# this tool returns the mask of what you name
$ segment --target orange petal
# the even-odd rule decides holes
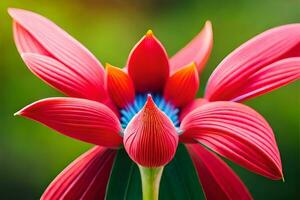
[[[118,107],[123,108],[134,101],[135,95],[134,86],[132,81],[128,74],[119,68],[113,66],[109,64],[106,64],[106,74],[107,76],[106,81],[107,85],[107,89],[110,95],[110,96],[114,102]]]
[[[180,107],[192,101],[196,95],[199,87],[199,79],[195,63],[192,63],[180,69],[171,76],[167,82],[165,88],[164,92],[164,96],[166,100],[171,102],[176,106]]]

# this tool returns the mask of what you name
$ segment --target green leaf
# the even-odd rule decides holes
[[[178,147],[176,154],[174,158],[165,168],[162,176],[159,197],[159,199],[164,200],[196,200],[205,199],[203,195],[202,189],[196,172],[194,166],[185,146],[181,143]]]
[[[178,147],[176,154],[174,158],[164,169],[161,181],[159,195],[159,199],[164,200],[193,200],[204,199],[204,198],[197,174],[194,167],[191,159],[184,145],[180,144]],[[124,149],[120,149],[117,154],[110,178],[107,189],[106,200],[142,200],[142,191],[141,180],[138,167],[135,163],[131,161]]]
[[[119,150],[114,163],[109,182],[107,187],[106,196],[105,200],[137,200],[142,199],[142,195],[141,180],[138,167],[137,166],[134,162],[132,162],[125,150],[123,148]]]

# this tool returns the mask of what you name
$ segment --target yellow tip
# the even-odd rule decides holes
[[[152,37],[153,35],[153,31],[149,29],[146,34],[147,37]]]
[[[14,116],[20,116],[21,115],[21,111],[17,111],[19,112],[14,113]]]
[[[105,67],[108,68],[112,67],[112,65],[108,63],[105,63]]]

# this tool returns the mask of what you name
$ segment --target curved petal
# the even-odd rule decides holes
[[[41,200],[73,199],[82,199],[89,200],[100,199],[104,199],[106,192],[106,187],[108,182],[114,159],[116,154],[116,150],[112,150],[102,147],[96,146],[78,158],[74,161],[57,176],[42,195]]]
[[[172,73],[192,62],[195,62],[197,66],[198,73],[200,74],[202,71],[204,67],[207,62],[211,52],[213,44],[213,35],[212,26],[210,21],[206,21],[204,28],[201,31],[191,42],[173,56],[170,60],[170,64]]]
[[[211,101],[224,100],[232,100],[237,92],[244,89],[251,80],[250,77],[254,74],[271,64],[280,60],[291,57],[300,57],[300,24],[291,24],[289,25],[281,26],[267,31],[255,37],[247,42],[227,56],[214,71],[209,79],[204,97]]]
[[[36,102],[24,108],[15,114],[20,115],[39,122],[63,134],[80,140],[98,145],[116,148],[122,143],[122,138],[118,133],[122,129],[119,121],[115,114],[107,107],[99,102],[76,98],[48,98]]]
[[[163,46],[157,39],[153,34],[150,29],[145,36],[138,42],[131,52],[129,56],[127,65],[128,67],[128,73],[134,82],[135,88],[137,92],[155,92],[162,91],[167,80],[169,76],[169,65],[168,56]]]
[[[209,102],[206,99],[202,98],[198,98],[196,99],[185,106],[181,109],[179,117],[179,120],[182,121],[185,116],[192,111],[197,108]]]
[[[253,199],[250,194],[248,190],[244,184],[240,179],[224,161],[217,156],[198,144],[190,144],[186,145],[189,153],[192,159],[196,169],[207,200],[225,199],[234,200],[249,200]]]
[[[106,82],[107,88],[111,98],[115,103],[115,104],[121,108],[123,108],[134,101],[135,97],[135,92],[133,83],[130,77],[123,70],[116,67],[114,67],[108,64],[106,64]]]
[[[93,94],[98,94],[96,95],[88,96],[90,100],[105,101],[108,96],[104,86],[104,70],[102,66],[96,58],[83,46],[80,43],[49,20],[39,15],[29,11],[18,9],[9,9],[8,11],[14,21],[14,36],[17,47],[20,53],[35,53],[50,57],[63,65],[75,74],[85,81],[83,87],[88,90],[94,90]],[[72,80],[76,83],[78,81]]]
[[[177,132],[175,127],[171,121],[155,104],[151,96],[152,95],[148,95],[147,101],[141,111],[134,116],[127,126],[124,132],[124,137],[123,142],[126,150],[131,159],[140,165],[146,167],[152,168],[164,166],[171,161],[175,154],[177,148],[178,142],[178,137]]]
[[[195,97],[197,93],[199,86],[199,79],[195,63],[192,63],[182,68],[177,71],[172,75],[171,75],[166,84],[164,91],[164,98],[174,104],[175,106],[180,107],[185,105],[192,101]]]
[[[263,94],[271,91],[288,84],[299,79],[300,77],[300,57],[296,57],[292,58],[289,58],[281,60],[271,64],[268,66],[263,68],[255,73],[249,77],[248,81],[241,90],[237,91],[235,96],[231,101],[243,101]]]
[[[23,60],[31,71],[40,78],[53,87],[58,89],[60,91],[69,96],[85,98],[89,99],[98,100],[102,98],[98,91],[95,91],[95,89],[89,85],[86,78],[82,77],[72,70],[64,65],[64,64],[50,57],[42,55],[30,53],[23,53],[22,56]]]
[[[212,149],[221,155],[254,172],[272,179],[282,179],[282,168],[279,151],[278,150],[274,135],[271,128],[262,116],[249,107],[238,103],[230,102],[213,102],[204,105],[194,110],[184,118],[181,124],[180,129],[184,131],[180,139],[193,139]]]

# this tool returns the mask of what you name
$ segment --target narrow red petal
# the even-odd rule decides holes
[[[187,148],[195,166],[207,200],[225,199],[232,200],[249,200],[253,199],[247,188],[237,175],[233,172],[227,164],[217,156],[206,149],[200,145],[196,144],[188,144]]]
[[[162,91],[167,80],[169,76],[169,65],[168,56],[163,46],[157,39],[153,34],[152,31],[148,31],[146,35],[138,42],[131,52],[129,57],[127,67],[128,65],[128,73],[134,82],[135,88],[137,92],[153,92]]]
[[[195,62],[197,66],[198,73],[200,74],[205,66],[210,55],[213,44],[213,35],[212,26],[210,21],[207,21],[204,27],[198,35],[186,46],[174,55],[170,60],[170,64],[172,73],[185,66],[192,62]]]
[[[77,97],[90,99],[95,100],[99,100],[103,98],[99,92],[100,91],[95,91],[93,87],[89,82],[86,77],[81,76],[73,70],[69,68],[62,63],[50,57],[42,55],[30,53],[23,53],[22,57],[24,61],[30,70],[36,75],[50,85],[55,88],[67,95],[73,97]]]
[[[107,76],[106,80],[107,88],[111,98],[114,102],[115,104],[121,108],[123,108],[134,101],[135,96],[135,92],[133,83],[130,77],[122,70],[116,67],[110,66],[112,65],[107,64],[106,66]]]
[[[299,79],[300,77],[300,57],[295,57],[293,58],[289,58],[278,61],[267,66],[258,71],[249,77],[248,82],[238,91],[236,91],[236,94],[232,101],[243,101],[263,94],[271,91],[288,84]]]
[[[93,100],[106,101],[108,95],[104,87],[104,70],[102,66],[99,62],[86,48],[64,31],[52,22],[44,17],[29,11],[18,9],[9,9],[8,11],[14,21],[14,34],[15,42],[20,53],[35,53],[50,57],[63,65],[86,82],[85,88],[89,88],[89,90],[94,90],[93,94],[98,93],[98,95],[89,97],[89,99]]]
[[[227,56],[215,70],[209,80],[206,89],[205,96],[209,101],[228,100],[234,98],[236,93],[244,89],[251,80],[251,76],[266,67],[280,60],[291,57],[300,57],[300,50],[299,52],[300,44],[300,24],[291,24],[289,25],[281,26],[267,31],[255,37],[247,42]]]
[[[199,86],[199,79],[196,67],[197,66],[193,63],[192,63],[180,69],[173,74],[168,80],[166,84],[164,92],[164,96],[167,101],[169,101],[178,107],[181,107],[187,104],[192,101],[195,97],[197,93]]]
[[[32,119],[41,123],[63,134],[73,138],[98,145],[115,148],[119,146],[122,142],[122,137],[118,134],[121,129],[120,123],[117,117],[109,108],[102,104],[95,101],[75,98],[48,98],[36,102],[24,108],[15,114]]]
[[[273,132],[271,128],[264,118],[248,106],[232,102],[214,102],[212,103],[208,103],[194,110],[183,119],[180,129],[184,131],[180,139],[193,139],[203,144],[212,149],[221,155],[254,172],[272,179],[282,179],[282,168],[280,156]]]
[[[73,199],[81,199],[88,200],[103,199],[105,198],[106,188],[109,179],[110,173],[116,153],[116,150],[112,150],[97,146],[93,148],[78,158],[62,171],[48,187],[41,197],[41,200]]]
[[[151,96],[148,96],[147,102],[146,102],[144,107],[131,121],[126,128],[124,132],[124,146],[131,159],[140,165],[146,167],[158,167],[166,165],[173,158],[177,148],[178,142],[178,136],[175,128],[173,124],[170,120],[155,104]]]

